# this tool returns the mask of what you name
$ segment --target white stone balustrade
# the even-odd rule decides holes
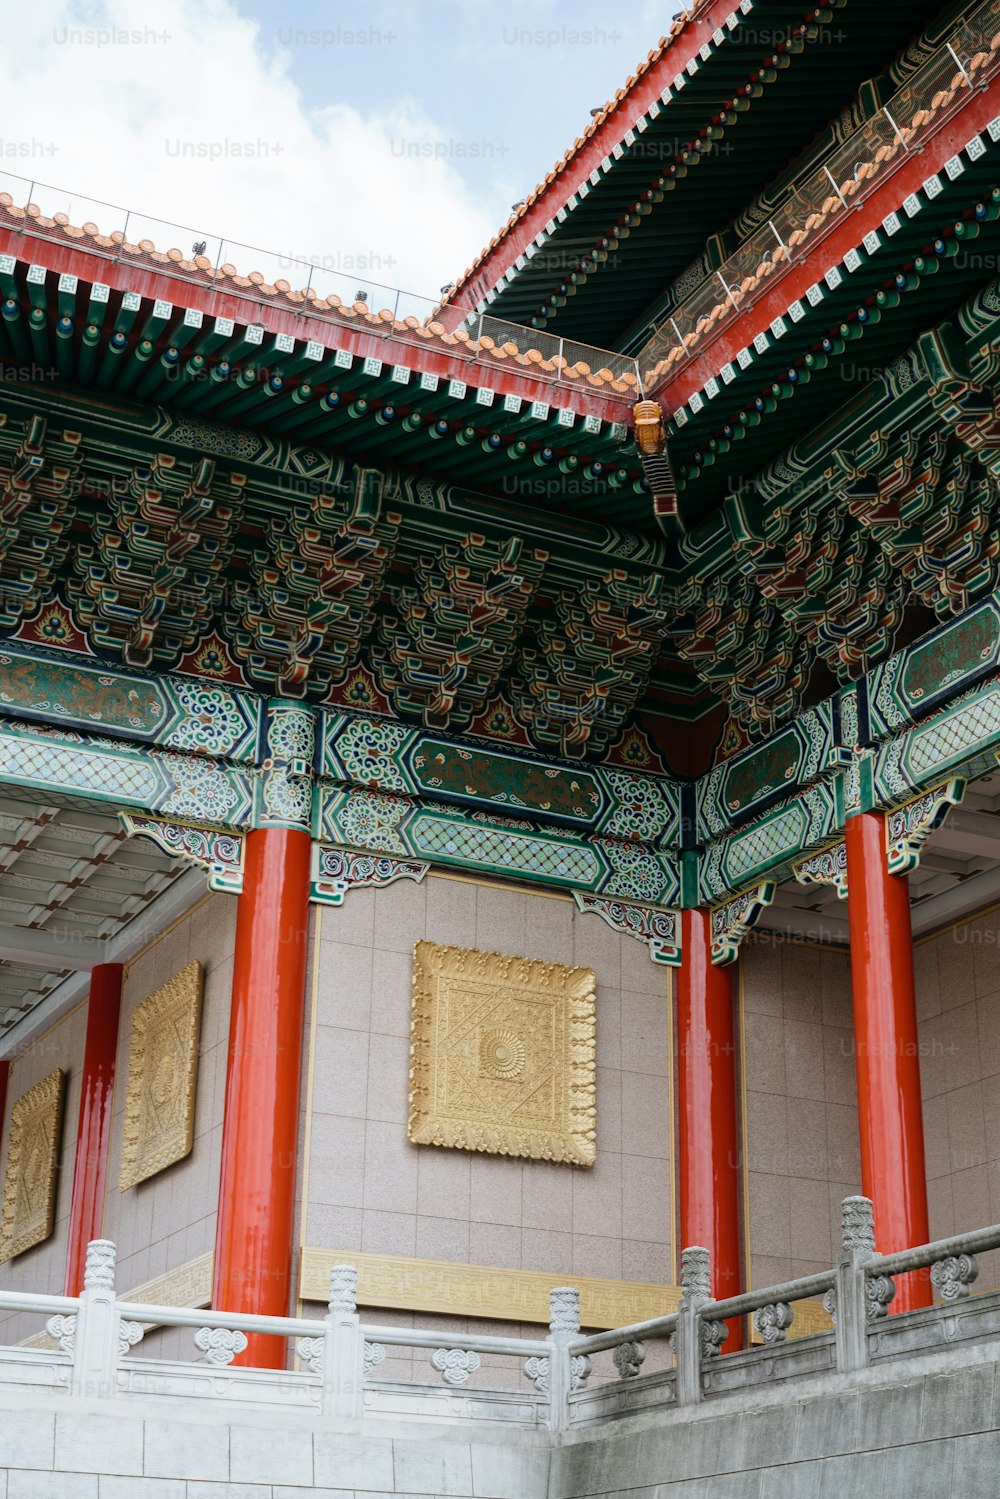
[[[47,1388],[101,1402],[140,1396],[193,1396],[273,1408],[294,1407],[353,1423],[386,1416],[442,1421],[487,1420],[559,1432],[649,1405],[694,1405],[743,1387],[822,1373],[852,1376],[886,1359],[1000,1335],[1000,1291],[973,1295],[978,1253],[1000,1246],[1000,1225],[882,1257],[875,1252],[871,1202],[854,1196],[843,1203],[843,1247],[837,1266],[818,1274],[718,1301],[711,1299],[708,1251],[691,1247],[683,1253],[683,1298],[677,1314],[606,1332],[581,1334],[579,1295],[572,1287],[553,1290],[548,1335],[538,1339],[453,1335],[440,1332],[362,1324],[357,1309],[357,1271],[347,1264],[333,1267],[326,1318],[280,1318],[119,1302],[114,1289],[115,1245],[102,1239],[89,1245],[84,1290],[78,1299],[0,1291],[0,1309],[42,1315],[56,1349],[0,1348],[0,1386]],[[244,1369],[237,1360],[252,1332],[292,1339],[298,1369]],[[886,1317],[894,1291],[894,1276],[928,1268],[941,1299],[936,1306]],[[148,1357],[142,1330],[170,1326],[193,1330],[191,1361]],[[426,1378],[409,1381],[378,1378],[387,1348],[419,1349],[426,1358]],[[484,1354],[515,1356],[522,1374],[517,1389],[484,1388],[475,1378]],[[794,1304],[823,1298],[833,1329],[795,1339]],[[753,1317],[766,1344],[723,1356],[727,1322]],[[648,1344],[669,1338],[673,1359],[668,1367],[642,1373]],[[611,1351],[616,1372],[588,1382],[593,1357]]]

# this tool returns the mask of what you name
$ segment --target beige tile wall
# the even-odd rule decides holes
[[[10,1116],[13,1105],[34,1085],[59,1067],[67,1074],[56,1186],[55,1228],[52,1235],[44,1242],[0,1266],[0,1285],[9,1290],[63,1294],[66,1265],[67,1241],[80,1096],[80,1074],[86,1028],[86,1007],[82,1003],[14,1060],[10,1068],[0,1154],[0,1183],[5,1182],[10,1138]],[[1,1314],[4,1342],[15,1342],[42,1329],[43,1318]]]
[[[117,1058],[108,1174],[102,1233],[118,1245],[117,1284],[125,1291],[213,1248],[236,910],[234,898],[214,894],[128,965],[125,976]],[[193,1151],[187,1158],[124,1194],[118,1191],[118,1179],[132,1017],[138,1003],[195,958],[204,964],[205,978]],[[0,1168],[5,1173],[11,1106],[27,1089],[58,1066],[68,1073],[57,1195],[56,1230],[47,1241],[0,1268],[0,1283],[6,1288],[59,1294],[63,1290],[86,1021],[85,1002],[19,1056],[11,1067],[0,1157]],[[4,1338],[13,1341],[39,1331],[38,1318],[5,1322]]]
[[[831,1267],[835,1260],[839,1238],[839,1207],[842,1197],[860,1191],[860,1175],[849,955],[770,939],[760,934],[744,943],[740,957],[745,1039],[746,1150],[744,1164],[747,1195],[751,1285],[764,1286]]]
[[[644,948],[561,899],[431,875],[423,883],[352,892],[342,909],[326,909],[310,961],[305,1058],[314,1050],[310,1142],[304,1086],[300,1138],[303,1241],[318,1246],[665,1283],[673,1280],[670,1213],[668,975],[649,961]],[[598,1164],[591,1170],[412,1146],[406,1140],[412,946],[421,937],[594,967],[598,982]],[[236,907],[232,897],[213,896],[131,964],[125,983],[104,1232],[119,1244],[119,1285],[136,1285],[213,1248]],[[849,955],[758,937],[745,943],[740,962],[745,1054],[746,1146],[744,1158],[752,1284],[763,1285],[828,1267],[836,1256],[840,1198],[860,1189]],[[916,945],[915,956],[932,1236],[938,1237],[1000,1218],[1000,915],[992,912]],[[206,969],[194,1151],[187,1159],[124,1195],[117,1190],[131,1014],[148,993],[196,957]],[[55,1232],[47,1242],[0,1269],[2,1284],[13,1289],[62,1290],[86,1013],[81,1005],[12,1064],[0,1163],[5,1168],[12,1103],[57,1065],[68,1073]],[[980,1285],[1000,1284],[1000,1266],[985,1256]],[[314,974],[317,1024],[312,1048],[309,1019]],[[35,1331],[10,1321],[5,1339]]]
[[[947,930],[916,946],[915,960],[931,1237],[938,1238],[1000,1221],[1000,911],[993,911]],[[1000,1255],[981,1256],[978,1289],[1000,1285]]]
[[[213,1249],[220,1157],[236,913],[236,900],[230,895],[212,895],[128,967],[123,995],[103,1232],[118,1245],[118,1284],[126,1290]],[[122,1194],[118,1186],[132,1021],[135,1009],[150,993],[195,959],[204,965],[204,986],[193,1149],[186,1158]]]
[[[343,907],[323,911],[318,972],[318,1003],[305,1234],[308,1243],[346,1252],[353,1250],[655,1282],[671,1282],[667,973],[650,962],[644,945],[619,936],[593,915],[583,915],[567,900],[431,875],[420,886],[406,881],[375,891],[352,891]],[[593,967],[597,976],[598,1057],[597,1164],[589,1169],[410,1145],[406,1138],[412,949],[419,938]]]

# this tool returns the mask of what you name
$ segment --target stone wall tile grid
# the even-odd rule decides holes
[[[869,1499],[882,1499],[885,1462],[885,1452],[877,1451],[830,1457],[824,1464],[820,1488],[820,1499],[839,1499],[846,1494],[863,1494]]]
[[[522,1248],[522,1258],[524,1265],[536,1270],[562,1274],[572,1261],[573,1237],[571,1232],[553,1229],[525,1228],[521,1230]],[[630,1278],[640,1279],[645,1278],[637,1275]]]
[[[811,1084],[809,1091],[798,1092],[798,1096],[812,1098],[823,1098],[829,1103],[856,1096],[856,1058],[853,1028],[829,1027],[822,1028],[815,1038],[818,1052],[822,1053],[823,1065],[822,1091],[814,1091],[819,1084]],[[804,1068],[806,1051],[801,1046],[796,1061],[798,1068]]]
[[[617,1279],[622,1278],[622,1239],[576,1233],[574,1237],[572,1272],[577,1274]]]
[[[670,1122],[667,1112],[662,1075],[658,1078],[649,1073],[634,1073],[622,1071],[621,1109],[623,1144],[628,1154],[643,1155],[668,1161],[670,1153]]]
[[[412,1214],[380,1211],[364,1209],[362,1223],[362,1251],[368,1253],[380,1253],[413,1257],[416,1253],[416,1216]]]
[[[351,906],[349,899],[343,906],[327,913],[323,926],[323,936],[318,968],[318,1025],[335,1024],[338,1028],[367,1031],[371,1024],[373,962],[371,945],[351,944],[337,940],[330,933],[338,930],[338,917]]]
[[[621,1159],[622,1169],[622,1205],[623,1241],[626,1233],[644,1241],[667,1244],[670,1235],[669,1202],[670,1178],[666,1161],[642,1156],[623,1155]],[[661,1265],[661,1274],[650,1278],[655,1280],[667,1278]],[[626,1276],[625,1278],[648,1278]]]
[[[980,1049],[977,1008],[973,1000],[950,1012],[946,1017],[942,1016],[941,1048],[944,1054],[946,1084],[949,1091],[959,1088],[975,1081],[979,1075]]]
[[[427,939],[438,943],[469,947],[477,945],[476,928],[477,888],[471,881],[439,877],[426,881],[426,908],[424,933]]]
[[[835,1078],[832,1083],[835,1091],[831,1094],[826,1078],[831,1051],[834,1067],[839,1060],[845,1066],[853,1066],[852,1051],[845,1059],[836,1044],[836,1037],[831,1038],[831,1029],[818,1023],[785,1019],[784,1025],[785,1071],[787,1096],[819,1101],[827,1097],[844,1096],[839,1087],[840,1077]],[[817,1075],[813,1062],[818,1055],[824,1055],[823,1075]]]
[[[790,1022],[822,1022],[822,954],[819,949],[787,943],[780,947],[783,1008],[783,1017]]]
[[[759,1091],[785,1097],[786,1092],[785,1041],[784,1022],[777,1016],[756,1014],[753,1019],[746,1017],[745,1037],[746,1059],[746,1077],[753,1082],[754,1088]]]
[[[772,1468],[763,1474],[760,1486],[760,1499],[819,1499],[823,1470],[823,1462],[785,1463],[778,1468]]]
[[[7,1499],[98,1499],[98,1479],[97,1475],[83,1474],[26,1472],[11,1469],[7,1476]]]
[[[314,1478],[313,1444],[294,1431],[281,1431],[274,1428],[263,1430],[233,1426],[230,1431],[229,1477],[236,1482],[288,1483],[301,1487],[311,1486]]]
[[[98,1499],[186,1499],[187,1485],[183,1479],[138,1478],[101,1474],[98,1481]]]
[[[474,1220],[469,1224],[469,1263],[504,1268],[529,1268],[523,1266],[522,1227]]]
[[[752,932],[741,947],[741,962],[744,974],[744,1008],[748,1012],[782,1017],[784,1008],[782,957],[782,943],[770,940],[762,942],[758,933]]]
[[[928,1182],[928,1196],[929,1228],[931,1239],[946,1237],[951,1233],[954,1220],[954,1210],[952,1192],[952,1184],[949,1176]]]
[[[471,1259],[470,1250],[470,1223],[453,1218],[436,1218],[420,1214],[416,1219],[416,1254],[420,1258],[468,1263]]]
[[[593,1167],[585,1171],[578,1171],[573,1173],[573,1229],[576,1234],[587,1233],[599,1226],[604,1237],[622,1238],[622,1159],[619,1155],[598,1151]]]
[[[663,971],[650,964],[650,969],[659,982],[655,989],[644,992],[624,988],[621,997],[622,1016],[621,1065],[625,1070],[663,1076],[667,1059],[669,1014],[666,983]]]
[[[788,1145],[788,1168],[790,1176],[827,1183],[830,1175],[830,1155],[828,1147],[828,1105],[822,1110],[815,1109],[812,1099],[789,1098],[787,1102]]]

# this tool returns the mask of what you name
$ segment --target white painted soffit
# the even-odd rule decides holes
[[[53,954],[35,949],[34,955],[24,947],[24,938],[36,935],[20,929],[0,927],[0,961],[38,962],[58,959],[58,966],[77,968],[39,1004],[12,1027],[0,1041],[0,1057],[9,1058],[24,1050],[39,1033],[47,1029],[71,1009],[88,991],[90,966],[105,962],[128,962],[173,922],[197,904],[206,893],[206,877],[201,869],[191,868],[184,871],[158,896],[128,921],[116,935],[104,940],[89,938],[73,945],[74,954],[89,955],[85,968],[70,960],[55,934],[47,935],[54,948]]]

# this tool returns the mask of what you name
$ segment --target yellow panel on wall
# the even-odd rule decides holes
[[[409,1135],[411,1142],[590,1166],[595,1161],[595,977],[592,970],[419,940],[414,948]]]
[[[352,1264],[358,1271],[357,1305],[515,1322],[549,1324],[549,1290],[571,1285],[581,1292],[581,1326],[591,1329],[613,1329],[676,1313],[682,1293],[678,1286],[590,1277],[569,1272],[555,1273],[492,1267],[380,1254],[306,1247],[301,1250],[299,1293],[300,1301],[327,1304],[331,1269],[336,1264]],[[819,1301],[795,1302],[790,1339],[831,1330],[833,1323]],[[751,1343],[763,1341],[750,1324]]]
[[[0,1264],[49,1238],[54,1222],[57,1164],[63,1107],[65,1076],[61,1069],[56,1069],[13,1103],[10,1119],[10,1135],[0,1236]]]
[[[193,1143],[195,1102],[203,981],[202,964],[194,961],[137,1006],[132,1022],[123,1141],[119,1186],[123,1192],[189,1155]]]
[[[587,1328],[610,1329],[676,1312],[681,1292],[676,1286],[482,1266],[351,1251],[339,1252],[307,1246],[301,1253],[299,1297],[304,1301],[327,1303],[332,1265],[349,1263],[358,1269],[358,1305],[490,1319],[549,1324],[549,1290],[569,1284],[581,1293],[581,1324]]]

